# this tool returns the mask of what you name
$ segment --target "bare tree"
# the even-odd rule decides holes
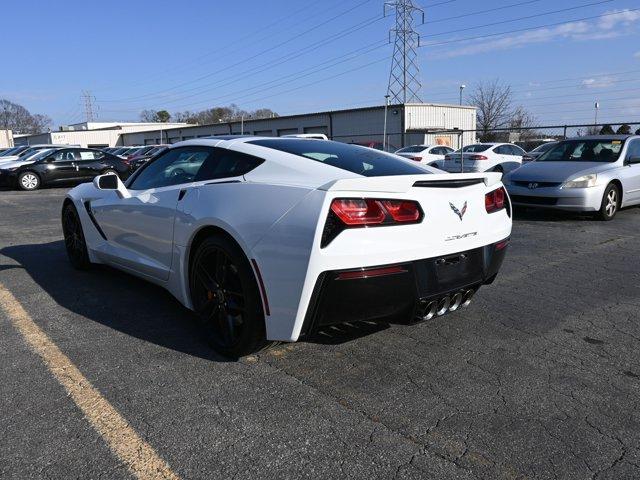
[[[469,97],[469,102],[477,108],[477,124],[478,128],[482,133],[482,137],[489,137],[495,129],[508,126],[512,109],[512,94],[510,86],[502,84],[498,79],[488,82],[479,82]]]
[[[140,120],[143,122],[147,122],[152,123],[157,121],[157,116],[158,112],[156,110],[148,109],[147,110],[143,110],[140,114]]]
[[[33,115],[24,107],[4,99],[0,99],[0,128],[12,130],[17,133],[32,134],[41,133],[46,131],[50,128],[51,120],[48,116],[40,114]]]
[[[537,127],[539,125],[538,121],[535,116],[528,111],[522,106],[518,106],[511,112],[509,121],[508,122],[508,127],[513,129],[517,131],[523,131]]]

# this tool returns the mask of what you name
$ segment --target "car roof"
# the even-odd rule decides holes
[[[640,138],[640,135],[626,134],[616,134],[608,135],[598,135],[578,136],[565,139],[568,140],[605,140],[609,139],[614,140],[625,140],[629,138],[635,137],[636,138]]]

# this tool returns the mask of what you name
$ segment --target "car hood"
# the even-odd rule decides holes
[[[12,161],[14,161],[19,158],[17,155],[10,155],[12,156],[8,156],[0,157],[0,164],[5,163]]]
[[[605,171],[615,167],[616,163],[590,162],[554,162],[550,161],[546,162],[541,162],[536,161],[527,163],[512,172],[509,176],[511,181],[528,181],[551,182],[562,182],[573,177],[584,175],[591,173],[597,173]]]
[[[35,162],[31,161],[17,161],[13,160],[15,161],[4,162],[0,163],[0,169],[9,169],[18,167],[30,164]]]

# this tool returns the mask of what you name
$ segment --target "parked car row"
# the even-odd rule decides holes
[[[133,172],[131,166],[123,159],[109,153],[95,149],[54,145],[36,145],[23,150],[19,155],[0,157],[0,185],[28,190],[35,190],[46,185],[77,183],[88,181],[101,174],[114,173],[124,180]]]
[[[620,208],[640,204],[640,135],[597,135],[542,143],[528,153],[517,145],[506,143],[477,143],[435,159],[427,154],[438,154],[437,146],[417,145],[397,150],[396,154],[451,173],[474,173],[490,171],[504,173],[503,180],[514,206],[544,208],[593,213],[602,220],[612,220]]]

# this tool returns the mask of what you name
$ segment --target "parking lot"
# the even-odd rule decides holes
[[[640,477],[640,261],[640,208],[623,210],[613,222],[597,222],[583,216],[529,211],[517,214],[508,258],[495,284],[481,290],[468,309],[418,325],[363,325],[333,330],[309,342],[281,346],[235,363],[218,358],[201,339],[192,317],[164,290],[106,267],[78,273],[68,265],[58,217],[65,189],[49,189],[37,192],[0,191],[0,287],[14,296],[29,317],[142,439],[167,463],[170,473],[181,478],[510,478],[615,479]],[[56,379],[69,373],[63,367],[55,375],[28,346],[7,305],[2,306],[0,329],[2,372],[0,395],[1,478],[126,478],[132,474],[111,450],[130,441],[116,433],[107,437],[85,419],[88,410],[100,418],[102,404],[78,405]]]

